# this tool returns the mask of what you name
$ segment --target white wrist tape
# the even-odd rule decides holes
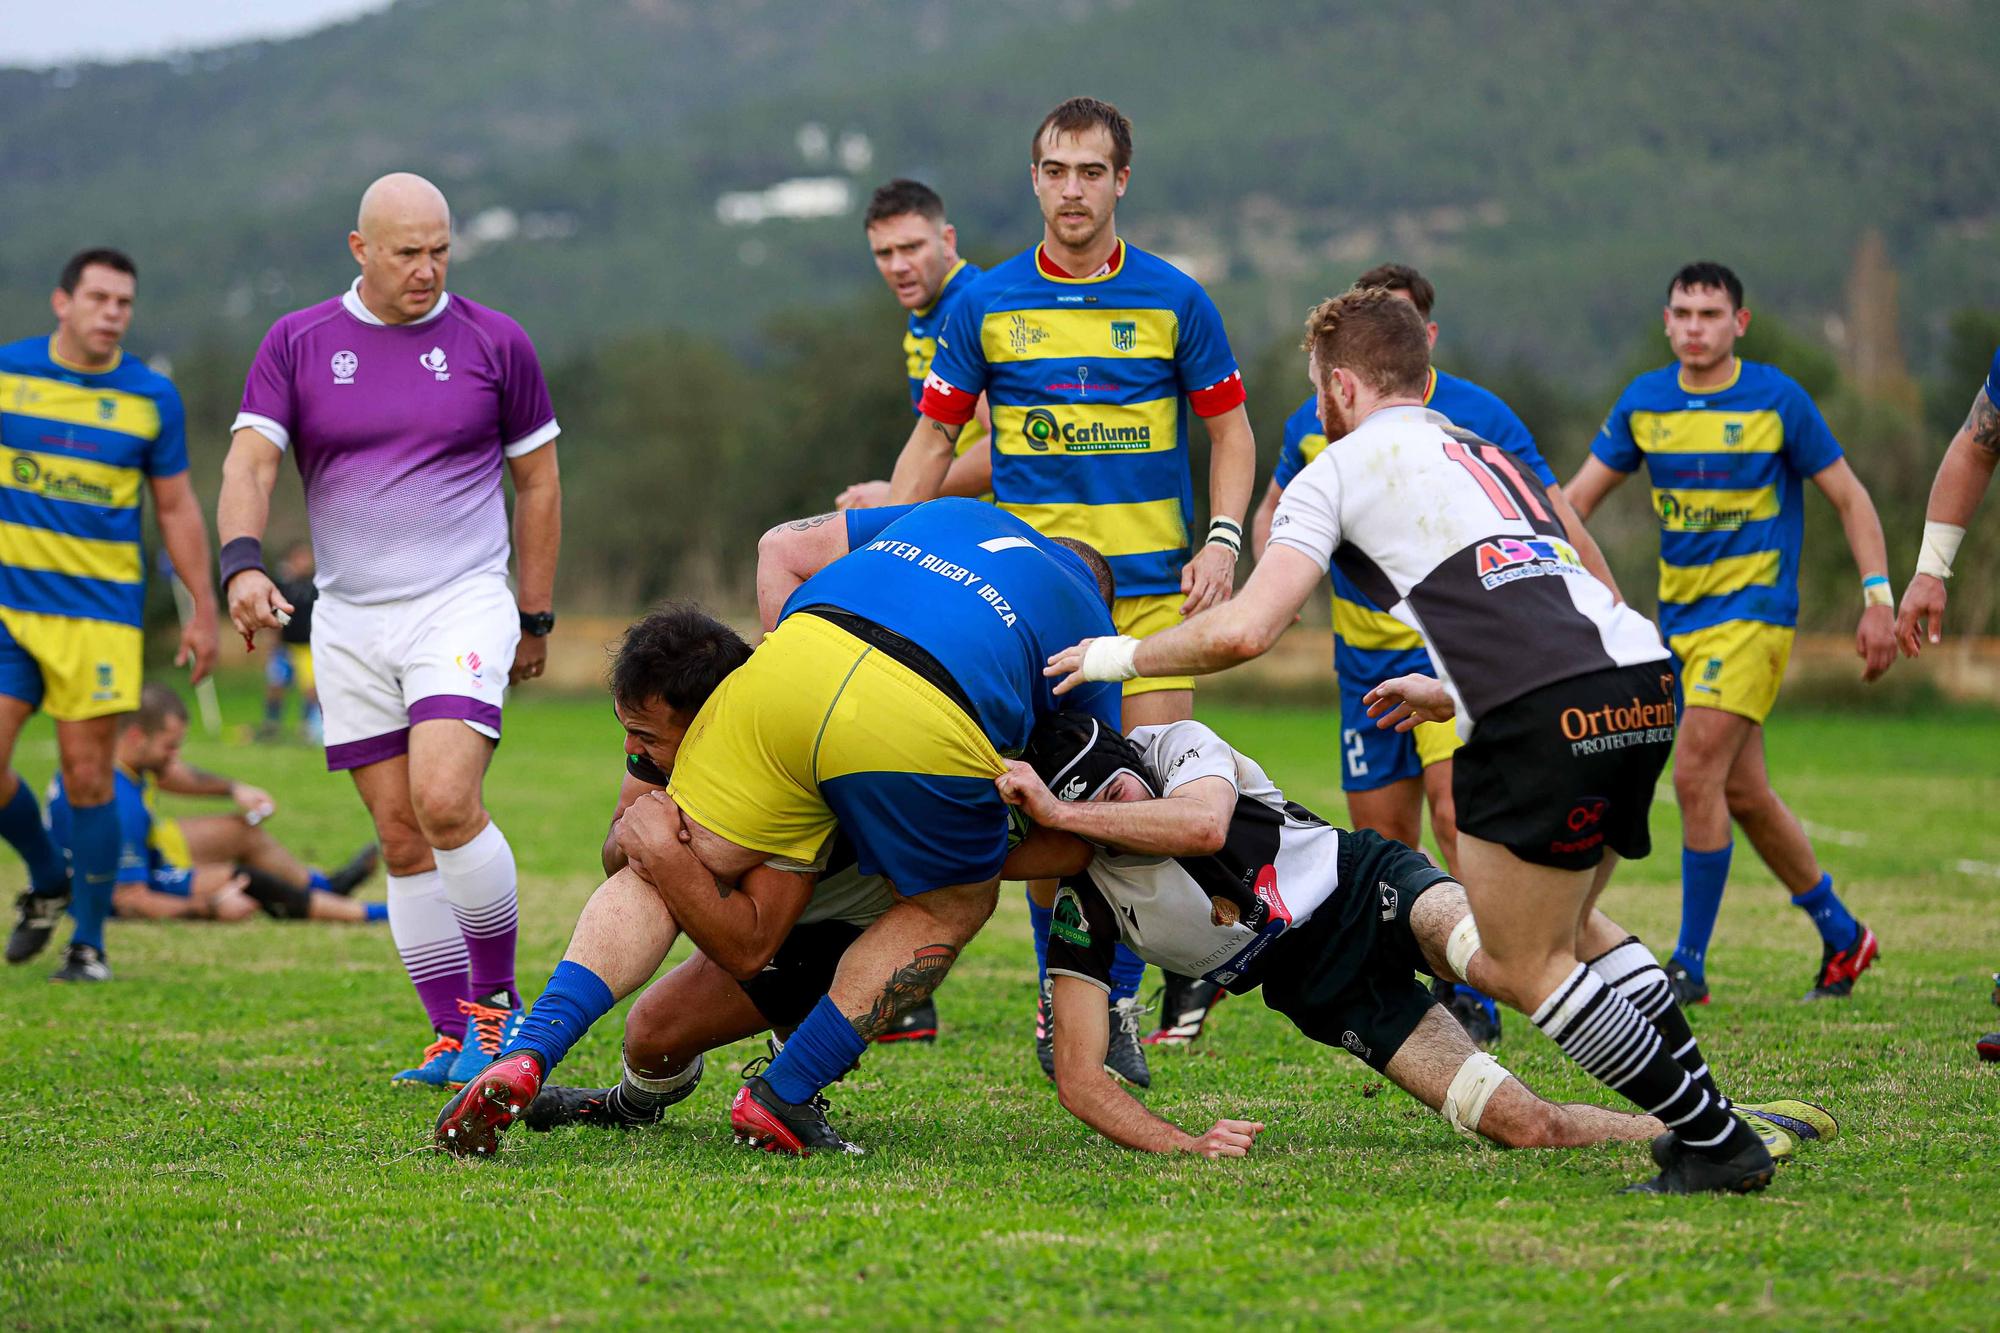
[[[1139,674],[1134,663],[1139,640],[1131,636],[1119,635],[1092,640],[1085,652],[1081,668],[1087,681],[1120,682],[1131,680]]]
[[[1945,523],[1927,521],[1924,526],[1924,533],[1916,568],[1917,574],[1927,574],[1942,580],[1948,580],[1951,576],[1953,562],[1966,531],[1962,526]]]
[[[1467,978],[1467,968],[1472,957],[1481,948],[1481,939],[1473,916],[1469,912],[1451,932],[1448,938],[1446,948],[1447,962],[1462,980]]]
[[[1461,1065],[1446,1092],[1440,1112],[1455,1129],[1467,1134],[1475,1134],[1488,1101],[1510,1075],[1509,1071],[1487,1052],[1476,1052]]]

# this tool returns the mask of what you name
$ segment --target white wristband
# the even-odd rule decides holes
[[[1129,636],[1120,635],[1095,639],[1087,646],[1081,666],[1085,680],[1105,682],[1121,682],[1131,680],[1139,674],[1135,665],[1135,657],[1139,639]]]
[[[1928,574],[1942,581],[1951,578],[1953,561],[1967,530],[1962,526],[1945,523],[1927,521],[1916,567],[1916,574]]]

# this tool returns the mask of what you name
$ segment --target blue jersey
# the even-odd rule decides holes
[[[1045,534],[1083,540],[1109,559],[1121,597],[1177,593],[1189,554],[1193,506],[1187,443],[1189,409],[1204,417],[1220,415],[1243,403],[1241,379],[1218,312],[1198,283],[1170,263],[1120,242],[1104,272],[1078,279],[1054,271],[1038,246],[979,276],[941,336],[922,411],[947,425],[969,421],[983,391],[992,415],[992,486],[995,503]]]
[[[1661,524],[1659,623],[1669,638],[1737,619],[1789,626],[1796,624],[1803,525],[1803,480],[1839,461],[1844,454],[1814,404],[1797,384],[1776,367],[1740,360],[1731,381],[1715,389],[1691,390],[1683,385],[1678,364],[1639,376],[1621,395],[1592,445],[1593,456],[1622,474],[1648,467],[1654,508]]]
[[[114,803],[121,836],[115,882],[157,888],[177,882],[172,876],[159,876],[157,872],[186,869],[187,856],[185,840],[172,820],[156,823],[154,808],[155,793],[150,779],[118,767],[115,772]],[[50,785],[47,818],[51,839],[60,847],[71,850],[71,809],[59,774]]]
[[[1990,403],[2000,407],[2000,349],[1997,348],[1984,384],[1984,390]]]
[[[1432,671],[1420,636],[1369,598],[1337,565],[1332,566],[1335,670],[1344,680],[1368,687],[1397,675]],[[1556,485],[1556,478],[1524,424],[1497,395],[1469,381],[1432,368],[1424,404],[1445,416],[1456,426],[1502,448],[1527,464],[1544,487]],[[1314,398],[1309,398],[1287,420],[1273,482],[1282,490],[1327,445]]]
[[[961,259],[945,276],[937,297],[930,306],[909,313],[903,347],[913,413],[920,409],[925,382],[937,353],[939,337],[982,269]],[[962,455],[985,438],[985,430],[976,419],[967,423],[955,445],[955,453]]]
[[[1080,709],[1115,727],[1120,724],[1120,685],[1091,682],[1058,699],[1043,671],[1049,656],[1084,639],[1116,633],[1093,577],[1081,558],[991,505],[970,499],[942,498],[921,505],[849,510],[846,519],[850,554],[827,566],[792,593],[780,619],[812,605],[839,608],[898,633],[933,656],[968,697],[976,720],[995,749],[1010,755],[1022,750],[1037,718],[1066,709]]]
[[[91,373],[64,363],[54,354],[52,337],[33,337],[0,347],[0,445],[8,457],[0,476],[0,605],[19,611],[140,626],[143,618],[145,566],[141,527],[141,481],[180,474],[188,469],[182,402],[172,382],[125,354],[108,370]]]

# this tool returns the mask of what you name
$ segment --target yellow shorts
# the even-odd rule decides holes
[[[143,634],[139,628],[99,620],[64,617],[0,607],[0,693],[42,708],[57,721],[77,721],[134,711],[138,707],[143,671]]]
[[[1669,638],[1668,645],[1679,661],[1684,707],[1709,707],[1732,713],[1761,724],[1775,703],[1795,637],[1795,628],[1754,621],[1734,620]]]
[[[287,644],[283,646],[292,667],[294,683],[302,693],[313,693],[316,689],[311,649],[308,644]]]
[[[1182,593],[1114,598],[1112,609],[1113,622],[1119,634],[1143,638],[1181,624],[1184,619],[1179,609],[1186,599]],[[1124,682],[1122,692],[1124,697],[1154,692],[1195,689],[1194,677],[1189,676],[1140,677]]]
[[[837,826],[852,841],[861,873],[885,875],[903,895],[992,879],[1005,859],[1009,817],[992,781],[1005,770],[1000,756],[978,725],[952,699],[905,665],[822,618],[804,612],[790,616],[719,686],[691,723],[678,752],[668,791],[692,820],[741,846],[801,863],[818,863]]]
[[[1419,723],[1411,732],[1421,768],[1427,768],[1436,763],[1449,760],[1462,745],[1453,722]]]

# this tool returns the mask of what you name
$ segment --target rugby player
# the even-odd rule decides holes
[[[117,807],[122,838],[112,910],[120,918],[236,921],[262,910],[273,918],[357,923],[387,920],[385,905],[355,901],[350,896],[372,873],[379,859],[372,842],[332,874],[306,867],[269,833],[263,822],[277,810],[267,791],[192,767],[179,756],[189,726],[186,705],[169,686],[152,681],[143,687],[138,710],[121,718],[115,748]],[[158,791],[194,796],[226,797],[239,808],[236,814],[170,818],[156,816],[155,802]],[[60,775],[51,786],[49,831],[60,847],[69,845],[73,820]]]
[[[1031,140],[1031,181],[1045,226],[1040,244],[979,277],[942,336],[921,403],[922,417],[902,451],[893,478],[894,503],[933,497],[982,393],[992,406],[991,474],[995,501],[1045,534],[1083,540],[1110,559],[1121,597],[1112,612],[1120,634],[1151,634],[1230,596],[1257,464],[1241,378],[1218,313],[1202,286],[1167,262],[1130,245],[1117,234],[1115,210],[1131,179],[1132,125],[1114,106],[1093,98],[1073,98],[1048,113]],[[1192,717],[1192,678],[1171,676],[1130,681],[1123,690],[1126,725],[1156,724]],[[1189,410],[1204,420],[1211,444],[1208,532],[1198,551],[1190,552],[1194,514],[1187,438]],[[1197,1027],[1216,991],[1192,979],[1170,978],[1164,1002],[1165,1036],[1190,1012]],[[1053,884],[1029,892],[1038,957],[1044,952]],[[1047,1043],[1046,967],[1037,1040]]]
[[[956,228],[947,220],[944,202],[936,192],[922,182],[898,178],[876,189],[864,213],[863,226],[871,257],[895,300],[908,314],[902,349],[913,414],[920,410],[924,383],[936,354],[939,334],[981,270],[958,255]],[[945,495],[985,496],[990,484],[990,460],[986,452],[991,413],[982,395],[973,420],[957,439],[955,459],[939,491]],[[836,510],[889,504],[891,487],[885,479],[849,485],[835,500]]]
[[[1458,718],[1467,743],[1454,761],[1460,871],[1489,963],[1477,984],[1526,1015],[1584,1069],[1672,1128],[1652,1145],[1661,1174],[1635,1187],[1651,1192],[1761,1189],[1771,1180],[1772,1158],[1758,1136],[1731,1115],[1667,986],[1646,984],[1641,1005],[1590,967],[1590,912],[1618,857],[1648,854],[1651,794],[1673,741],[1670,658],[1656,631],[1592,574],[1557,514],[1506,453],[1450,426],[1420,401],[1429,377],[1428,337],[1416,309],[1388,292],[1367,288],[1322,302],[1307,322],[1307,349],[1329,445],[1289,486],[1273,520],[1270,547],[1235,600],[1143,641],[1125,636],[1074,645],[1049,661],[1060,690],[1160,671],[1214,671],[1262,655],[1291,623],[1334,559],[1378,603],[1422,635],[1438,678],[1411,674],[1380,685],[1367,699],[1381,726]]]
[[[112,902],[119,852],[113,754],[118,716],[137,708],[141,686],[145,561],[142,543],[141,482],[151,492],[164,547],[194,603],[174,660],[200,682],[215,662],[218,611],[211,585],[207,533],[189,477],[182,400],[171,382],[122,350],[136,295],[136,265],[119,250],[89,248],[65,263],[51,298],[56,331],[0,346],[0,442],[10,457],[0,485],[0,833],[21,856],[30,876],[6,950],[8,963],[24,963],[43,949],[66,905],[74,921],[71,941],[57,981],[108,981],[102,928]],[[47,832],[33,794],[10,766],[14,745],[26,718],[43,706],[54,720],[61,776],[71,799],[73,860],[69,866]]]
[[[1667,1128],[1657,1118],[1542,1100],[1480,1049],[1411,972],[1461,979],[1486,967],[1463,889],[1420,853],[1369,830],[1338,830],[1284,796],[1257,764],[1197,721],[1138,728],[1129,740],[1078,716],[1059,714],[1039,724],[1023,762],[1013,762],[997,785],[1041,829],[1065,832],[1060,842],[1030,840],[1017,855],[1058,858],[1042,864],[1071,874],[1058,898],[1049,965],[1056,979],[1057,1080],[1062,1104],[1099,1132],[1127,1147],[1219,1157],[1246,1153],[1262,1124],[1226,1119],[1196,1137],[1151,1114],[1090,1065],[1108,1039],[1095,996],[1107,983],[1112,942],[1127,938],[1152,962],[1213,979],[1239,995],[1261,987],[1266,1002],[1318,1042],[1339,1045],[1465,1131],[1507,1147],[1557,1147],[1654,1138]],[[1592,911],[1583,930],[1595,974],[1635,996],[1665,990],[1664,976],[1645,947]],[[1821,1107],[1782,1101],[1763,1108],[1737,1107],[1774,1153],[1789,1157],[1798,1137],[1831,1139],[1838,1128]]]
[[[1904,655],[1916,659],[1926,641],[1934,645],[1941,641],[1947,596],[1946,582],[1970,521],[1989,486],[2000,457],[2000,373],[2000,349],[1996,351],[1986,379],[1976,394],[1966,420],[1952,439],[1935,478],[1927,503],[1924,532],[1915,572],[1901,599],[1895,630]],[[2000,1061],[2000,1031],[1981,1038],[1976,1047],[1983,1061]],[[2000,974],[1995,975],[1994,1001],[2000,1005]]]
[[[675,745],[667,792],[644,795],[619,820],[623,850],[649,825],[665,834],[649,840],[643,871],[629,864],[598,890],[561,965],[501,1059],[477,1076],[439,1122],[439,1144],[482,1152],[497,1124],[531,1102],[545,1073],[587,1027],[654,972],[678,929],[738,977],[755,975],[770,955],[745,939],[774,948],[797,918],[839,827],[851,840],[860,872],[888,878],[896,898],[843,952],[831,983],[766,1070],[748,1077],[731,1108],[732,1125],[744,1139],[787,1153],[857,1150],[828,1123],[821,1094],[900,1013],[928,998],[993,909],[1012,824],[992,780],[1005,770],[999,751],[1023,748],[1035,719],[1058,708],[1034,663],[1073,625],[1110,629],[1111,573],[1089,547],[1045,538],[989,504],[949,497],[911,508],[849,510],[777,526],[760,540],[757,585],[765,641],[741,667],[724,672]],[[1114,723],[1118,691],[1101,686],[1068,703]]]
[[[1751,323],[1739,277],[1721,264],[1702,262],[1685,266],[1670,280],[1663,320],[1677,363],[1641,376],[1623,391],[1566,492],[1586,520],[1610,491],[1645,464],[1661,526],[1659,622],[1677,662],[1681,712],[1673,782],[1683,821],[1682,914],[1678,941],[1668,971],[1682,1004],[1707,1003],[1706,956],[1730,870],[1733,820],[1820,934],[1823,954],[1806,999],[1845,997],[1878,954],[1877,937],[1843,905],[1799,821],[1772,788],[1766,768],[1763,725],[1776,699],[1794,639],[1804,510],[1801,480],[1809,477],[1834,505],[1860,573],[1863,603],[1855,644],[1866,682],[1879,678],[1895,658],[1894,622],[1883,535],[1873,503],[1809,396],[1781,370],[1737,358],[1733,347]]]
[[[1375,728],[1361,700],[1381,681],[1428,668],[1421,638],[1375,604],[1336,565],[1332,571],[1334,660],[1340,695],[1342,785],[1353,824],[1414,847],[1421,847],[1423,807],[1428,802],[1433,833],[1448,870],[1455,869],[1456,831],[1451,798],[1451,757],[1460,745],[1454,728],[1444,724],[1421,724],[1407,734]],[[1559,483],[1524,424],[1496,394],[1433,366],[1422,401],[1461,429],[1510,453],[1532,473],[1582,545],[1591,541],[1579,522],[1569,522]],[[1325,447],[1315,392],[1286,421],[1282,449],[1271,481],[1251,523],[1253,554],[1261,558],[1283,488]],[[1356,278],[1355,287],[1380,287],[1410,302],[1422,317],[1433,349],[1439,328],[1432,318],[1435,286],[1413,267],[1391,263],[1373,267]],[[1450,990],[1452,1009],[1476,1041],[1488,1046],[1500,1038],[1499,1013],[1491,1000],[1461,982]]]
[[[512,849],[483,806],[482,781],[500,734],[505,687],[543,671],[560,535],[560,484],[554,442],[559,430],[532,344],[513,319],[445,291],[452,228],[446,199],[428,180],[397,172],[368,187],[348,246],[362,272],[345,294],[282,317],[267,334],[250,370],[226,465],[218,517],[224,586],[234,627],[248,638],[294,610],[264,571],[260,543],[282,457],[291,451],[301,471],[317,570],[312,644],[329,770],[349,772],[374,822],[387,866],[391,930],[437,1039],[397,1081],[438,1086],[468,1077],[493,1057],[522,1011],[515,986],[516,878]],[[515,484],[516,589],[510,593],[503,471]]]

